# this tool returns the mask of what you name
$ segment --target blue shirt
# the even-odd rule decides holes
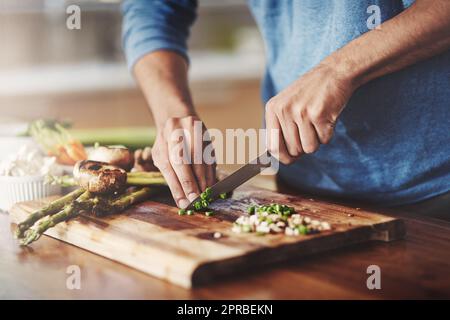
[[[359,88],[352,96],[337,123],[333,140],[313,154],[303,156],[291,166],[281,165],[279,175],[288,183],[300,190],[325,195],[373,202],[389,206],[412,203],[450,191],[450,50],[442,54],[374,80]],[[267,58],[267,66],[262,88],[262,98],[264,103],[332,53],[369,30],[367,21],[373,12],[366,12],[369,5],[376,5],[380,8],[381,22],[391,19],[406,9],[414,1],[402,0],[291,0],[275,1],[249,0],[249,5],[264,38]],[[123,3],[124,20],[123,33],[124,45],[130,68],[143,55],[158,49],[174,50],[187,58],[186,41],[190,27],[196,16],[196,2],[187,0],[130,0]]]

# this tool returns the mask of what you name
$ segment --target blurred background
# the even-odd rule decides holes
[[[0,0],[0,36],[2,47],[0,54],[0,135],[13,135],[19,130],[17,124],[40,118],[54,118],[70,122],[76,128],[152,127],[152,119],[142,96],[127,69],[121,45],[121,24],[120,1],[104,0],[65,1],[61,0]],[[197,21],[193,27],[189,44],[191,60],[190,78],[194,101],[200,114],[207,126],[221,129],[230,128],[260,128],[262,116],[259,88],[264,66],[264,49],[258,30],[244,0],[202,0],[200,4]],[[72,3],[81,7],[81,30],[70,30],[66,28],[66,7]]]

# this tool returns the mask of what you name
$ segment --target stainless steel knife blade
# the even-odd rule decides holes
[[[240,168],[224,179],[218,182],[211,187],[211,195],[212,199],[217,199],[221,193],[227,193],[235,189],[253,177],[261,172],[262,170],[271,166],[271,157],[268,152],[264,152],[264,153]],[[198,197],[191,202],[187,209],[193,209],[194,203],[201,199],[199,195]]]

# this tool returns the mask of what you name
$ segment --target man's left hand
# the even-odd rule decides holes
[[[301,77],[267,102],[266,109],[267,147],[271,154],[285,164],[290,164],[305,153],[311,153],[317,150],[321,144],[326,144],[331,140],[337,119],[355,89],[351,80],[337,73],[333,67],[322,63]],[[271,133],[271,129],[278,129],[280,134],[277,140]]]

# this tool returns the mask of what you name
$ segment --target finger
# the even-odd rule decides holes
[[[184,155],[188,149],[186,144],[182,142],[177,143],[169,142],[169,157],[170,163],[174,171],[177,176],[185,195],[189,201],[193,201],[200,193],[199,185],[198,184],[190,162],[190,157]]]
[[[205,190],[207,186],[206,175],[206,165],[203,158],[203,139],[202,141],[203,134],[203,130],[207,129],[203,126],[198,128],[199,132],[195,132],[195,128],[190,127],[192,128],[190,133],[190,137],[187,137],[187,141],[190,149],[192,162],[193,163],[192,168],[198,185],[201,191]]]
[[[207,169],[205,164],[195,164],[192,166],[195,177],[196,180],[199,187],[200,191],[204,191],[206,188],[207,187],[206,174]]]
[[[277,117],[271,112],[266,112],[266,126],[267,130],[266,135],[267,143],[267,147],[270,153],[281,162],[285,164],[292,163],[295,159],[290,156],[287,150],[283,137],[280,124]]]
[[[194,200],[199,194],[199,187],[192,169],[192,162],[189,138],[191,134],[190,131],[182,127],[179,118],[172,118],[166,124],[164,134],[166,138],[169,158],[170,163],[177,177],[186,197],[190,201]],[[191,117],[189,117],[191,122]]]
[[[172,166],[177,176],[185,195],[189,201],[192,201],[200,195],[200,189],[194,174],[191,168],[191,166],[187,165],[178,165],[176,164]]]
[[[279,118],[279,122],[281,126],[282,132],[286,146],[288,152],[291,157],[296,158],[300,156],[303,151],[300,139],[298,126],[294,121],[287,119],[280,120]]]
[[[217,180],[216,177],[216,165],[214,164],[210,165],[207,165],[206,168],[206,183],[207,187],[209,187],[215,184]]]
[[[298,123],[297,124],[299,128],[301,143],[303,151],[308,154],[313,152],[316,151],[319,146],[319,142],[316,131],[314,127],[311,122],[305,120]]]
[[[335,124],[332,122],[327,121],[327,122],[318,123],[318,124],[313,123],[313,125],[315,129],[320,143],[322,144],[326,144],[330,141],[332,137],[334,132],[334,128]]]
[[[180,183],[177,176],[172,168],[168,158],[167,150],[159,150],[159,155],[154,155],[153,157],[155,160],[155,165],[163,175],[166,182],[171,192],[172,196],[176,203],[179,208],[186,208],[190,203],[187,199]]]
[[[200,192],[206,189],[206,168],[203,159],[203,133],[206,129],[201,121],[192,116],[190,117],[181,118],[180,122],[183,128],[187,128],[184,136],[185,146],[189,152],[189,156],[185,158],[189,159],[192,166],[191,170],[192,170],[198,186],[200,190]]]
[[[213,145],[211,141],[208,141],[205,145],[206,157],[208,157],[204,159],[206,166],[206,183],[207,187],[211,186],[216,183],[216,165],[215,150],[209,148],[213,148]]]

